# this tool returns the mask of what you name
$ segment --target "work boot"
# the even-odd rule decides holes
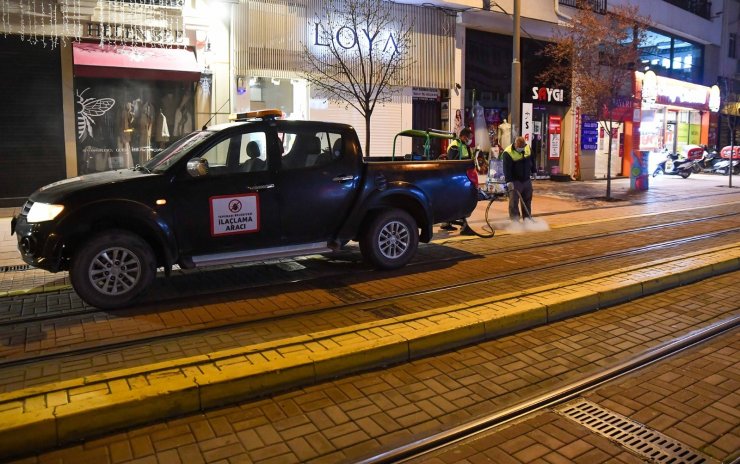
[[[460,232],[460,235],[467,236],[471,236],[476,235],[475,233],[466,223]]]

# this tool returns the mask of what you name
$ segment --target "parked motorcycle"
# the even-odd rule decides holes
[[[714,166],[715,170],[714,172],[725,175],[729,175],[729,171],[730,161],[729,159],[720,159]],[[740,160],[733,159],[732,164],[732,170],[733,174],[740,174]]]
[[[660,174],[671,175],[679,175],[684,179],[689,177],[693,169],[694,161],[687,159],[679,159],[678,155],[668,153],[665,160],[660,162],[652,174],[652,178]]]
[[[693,173],[713,173],[717,172],[718,167],[717,166],[721,160],[716,150],[709,151],[705,150],[701,158],[695,161],[693,167]]]
[[[730,150],[731,146],[726,146],[721,149],[720,155],[722,159],[716,164],[717,172],[722,174],[729,175],[730,169],[730,157],[731,155]],[[740,147],[734,145],[732,152],[732,170],[733,174],[740,174]]]

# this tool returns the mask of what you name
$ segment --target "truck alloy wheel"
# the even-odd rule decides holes
[[[121,230],[110,230],[99,234],[78,249],[72,260],[70,275],[73,287],[80,297],[89,304],[104,309],[116,308],[129,304],[151,284],[155,275],[155,262],[153,250],[143,239],[129,232]]]
[[[415,253],[418,246],[418,226],[412,217],[403,210],[391,209],[380,213],[370,221],[360,241],[360,246],[364,259],[378,269],[398,269],[408,263]]]

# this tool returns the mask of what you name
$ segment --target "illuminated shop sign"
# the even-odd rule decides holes
[[[709,101],[708,105],[711,112],[718,112],[720,108],[721,104],[720,97],[720,90],[717,85],[713,85],[710,89],[709,97]]]
[[[641,87],[643,104],[648,108],[654,103],[665,105],[673,105],[705,110],[709,109],[710,92],[710,88],[708,87],[655,75],[651,70],[645,73],[637,73],[637,80],[641,83]]]
[[[562,89],[543,87],[534,86],[532,89],[532,100],[542,102],[557,102],[561,103],[564,102],[564,90]]]
[[[325,47],[329,47],[331,41],[337,49],[350,50],[356,47],[361,47],[364,53],[372,48],[383,53],[393,54],[398,52],[398,41],[396,35],[391,31],[373,31],[372,34],[366,29],[356,29],[346,25],[339,27],[334,31],[330,31],[326,26],[319,23],[312,23],[311,30],[312,44],[316,53]],[[327,32],[332,32],[332,36],[329,38]]]
[[[165,28],[115,24],[88,23],[86,29],[87,37],[99,38],[144,43],[162,43],[181,44],[185,43],[184,31]]]

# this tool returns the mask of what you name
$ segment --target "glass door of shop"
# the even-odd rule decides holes
[[[677,153],[677,111],[669,110],[666,113],[666,121],[664,141],[664,146],[669,152],[673,153]]]

